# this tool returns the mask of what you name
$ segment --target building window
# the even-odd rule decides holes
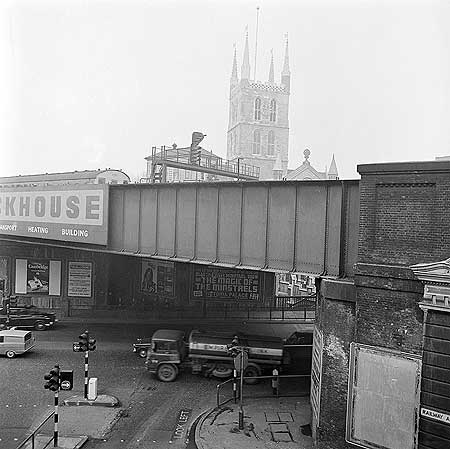
[[[275,99],[272,99],[270,103],[270,120],[271,122],[275,122],[276,120],[276,103]]]
[[[261,150],[261,135],[259,130],[255,130],[253,136],[253,144],[252,153],[255,154],[260,154]]]
[[[233,154],[234,150],[233,143],[233,135],[231,132],[230,137],[230,154]]]
[[[234,153],[238,152],[237,151],[237,137],[235,132],[234,134],[233,142],[234,146]]]
[[[254,117],[255,120],[261,120],[261,100],[259,97],[255,99]]]
[[[275,140],[274,133],[271,129],[268,134],[268,144],[267,153],[269,156],[273,156],[275,153]]]
[[[233,103],[232,106],[232,123],[235,124],[237,120],[237,108],[236,104]]]

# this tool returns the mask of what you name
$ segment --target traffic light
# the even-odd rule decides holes
[[[92,338],[89,338],[88,343],[88,350],[90,351],[94,351],[96,348],[96,339]]]
[[[239,339],[236,335],[232,340],[231,344],[227,345],[228,353],[231,357],[235,358],[238,354],[240,351],[239,343]]]
[[[53,391],[57,391],[59,390],[60,380],[60,370],[58,365],[54,365],[56,366],[54,368],[50,370],[49,374],[44,375],[44,380],[46,380],[46,383],[44,384],[44,388]]]
[[[200,132],[193,132],[192,135],[192,139],[191,143],[189,159],[191,164],[193,164],[200,165],[201,159],[201,148],[199,144],[203,139],[206,135]]]
[[[88,351],[89,341],[89,335],[87,331],[84,332],[84,333],[79,336],[79,351],[81,352]]]

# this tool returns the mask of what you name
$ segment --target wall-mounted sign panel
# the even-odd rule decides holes
[[[347,419],[346,440],[361,447],[373,449],[415,449],[417,445],[418,431],[421,361],[420,357],[415,355],[378,347],[374,347],[355,343],[351,343],[349,387],[347,406]]]
[[[48,294],[49,290],[49,260],[27,260],[27,289],[26,293]]]
[[[59,296],[61,292],[61,261],[44,259],[16,259],[15,268],[15,294],[49,295]]]
[[[220,299],[241,300],[257,301],[261,298],[260,291],[260,276],[259,272],[203,267],[193,269],[193,299]]]
[[[174,296],[174,282],[175,272],[174,263],[156,260],[142,260],[141,267],[141,291],[145,293],[153,293],[163,294],[169,296]]]
[[[85,297],[90,298],[92,295],[92,262],[69,261],[68,266],[68,297]]]
[[[71,185],[69,186],[26,187],[11,189],[1,189],[0,194],[0,234],[66,241],[89,243],[107,245],[108,203],[108,187],[104,185]]]

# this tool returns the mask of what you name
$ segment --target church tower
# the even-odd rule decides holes
[[[267,81],[263,82],[250,79],[250,61],[248,37],[248,33],[246,33],[243,57],[241,68],[240,80],[238,76],[236,49],[234,51],[232,70],[230,82],[229,120],[227,135],[227,159],[232,160],[240,159],[241,163],[248,164],[260,167],[260,180],[280,179],[286,176],[288,163],[289,118],[290,72],[289,66],[288,43],[286,38],[284,62],[280,83],[276,83],[274,77],[274,70],[273,53],[270,61]]]

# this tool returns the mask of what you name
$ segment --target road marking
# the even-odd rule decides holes
[[[187,428],[187,424],[189,420],[192,413],[192,409],[183,409],[179,411],[177,420],[175,428],[169,441],[171,443],[178,441],[184,441],[183,438]]]

